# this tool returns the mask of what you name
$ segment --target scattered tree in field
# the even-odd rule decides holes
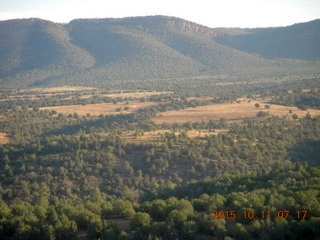
[[[269,115],[269,113],[268,112],[260,111],[255,115],[258,117],[264,117]]]
[[[310,239],[318,237],[320,206],[318,195],[320,182],[318,160],[320,117],[297,119],[293,121],[276,118],[243,121],[240,125],[226,120],[168,125],[158,125],[149,121],[149,116],[169,109],[190,107],[189,103],[172,99],[172,103],[146,109],[130,115],[100,116],[55,115],[52,111],[30,110],[26,107],[20,107],[0,113],[5,117],[0,120],[0,132],[7,132],[12,140],[10,144],[0,146],[0,235],[4,239],[41,238],[50,239],[75,239],[78,232],[87,231],[87,239],[141,239],[146,236],[151,239],[193,239],[202,234],[218,239],[252,239],[264,237],[276,238],[297,239],[303,238],[302,234],[307,233]],[[293,209],[297,207],[309,210],[307,218],[302,221],[291,216],[288,221],[262,220],[251,221],[240,219],[233,220],[234,230],[228,230],[228,220],[215,220],[210,218],[213,210],[234,209],[241,213],[244,208],[257,211],[263,209]],[[156,141],[126,140],[127,133],[141,134],[153,130],[166,130]],[[188,137],[187,130],[192,129],[214,131],[223,128],[228,128],[227,132],[211,134],[200,139]],[[265,116],[266,112],[257,110],[257,116]]]
[[[306,119],[311,119],[312,118],[310,113],[308,112],[306,115]]]

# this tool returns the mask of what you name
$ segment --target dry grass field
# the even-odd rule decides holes
[[[37,88],[25,89],[19,90],[17,95],[13,95],[8,97],[4,99],[0,99],[0,101],[13,100],[18,100],[16,99],[25,100],[35,100],[39,99],[39,95],[42,97],[49,97],[56,96],[64,94],[68,92],[70,92],[74,93],[89,90],[95,90],[95,88],[76,86],[62,86],[64,87],[59,87],[41,88]]]
[[[92,90],[96,89],[91,87],[77,86],[63,86],[61,87],[40,88],[33,88],[20,91],[23,92],[35,92],[52,93],[64,92],[71,91],[81,91],[88,90]]]
[[[99,95],[103,97],[116,98],[145,98],[158,95],[165,94],[172,94],[172,92],[158,92],[152,91],[154,92],[119,92],[104,94]],[[84,99],[92,97],[92,95],[84,95],[79,97],[82,99]]]
[[[94,90],[103,91],[100,89],[101,90],[94,88],[90,87],[78,86],[65,86],[61,87],[41,88],[33,88],[29,90],[24,90],[21,92],[25,91],[26,92],[31,91],[47,93],[55,93],[73,91],[79,91]],[[108,94],[103,95],[103,96],[114,97],[123,97],[123,98],[127,97],[131,97],[138,98],[151,96],[155,95],[166,94],[171,94],[174,92],[159,92],[155,91],[145,92],[144,91],[140,92],[126,92],[119,90],[118,91],[114,91]]]
[[[166,94],[171,94],[174,92],[160,92],[153,91],[149,92],[134,92],[118,93],[114,93],[102,95],[104,96],[112,98],[141,98],[153,96],[157,95]]]
[[[90,87],[78,86],[63,86],[61,87],[40,88],[35,88],[22,90],[19,92],[24,93],[33,92],[50,93],[54,94],[58,93],[69,92],[77,92],[91,90],[98,90],[96,91],[101,92],[104,90]],[[115,98],[119,97],[126,98],[132,97],[133,98],[138,98],[147,97],[155,95],[166,94],[171,94],[174,92],[162,92],[154,91],[146,92],[148,91],[130,92],[125,92],[121,90],[116,90],[118,91],[113,91],[107,94],[102,94],[102,96],[106,96],[108,97]]]
[[[0,133],[0,144],[6,144],[10,143],[10,136],[5,133],[1,132]]]
[[[84,91],[93,90],[94,94],[96,94],[101,97],[118,98],[130,98],[134,99],[145,98],[158,95],[165,94],[172,94],[173,92],[144,91],[132,92],[126,92],[119,90],[106,93],[104,90],[93,88],[88,87],[72,86],[65,86],[63,87],[40,88],[24,89],[19,91],[17,95],[13,95],[8,97],[4,99],[0,99],[0,101],[13,100],[36,100],[42,97],[51,97],[60,95],[65,94],[70,94],[70,97],[63,98],[66,100],[71,99],[74,94],[80,93],[79,99],[87,99],[94,96],[92,94],[87,94],[83,95]]]
[[[117,92],[105,94],[100,94],[99,96],[103,97],[114,98],[127,98],[138,99],[145,98],[158,95],[165,94],[171,94],[174,92],[159,92],[153,91],[151,92]],[[83,95],[78,98],[85,99],[92,97],[92,95]]]
[[[88,104],[86,105],[70,105],[64,106],[44,107],[39,109],[44,110],[55,110],[59,113],[67,114],[71,114],[78,113],[78,114],[83,116],[89,113],[92,115],[101,115],[99,114],[108,115],[114,115],[123,113],[124,114],[132,113],[136,111],[141,108],[144,108],[150,106],[158,104],[154,102],[152,102],[151,102],[130,101],[129,104],[124,103],[126,102],[116,103],[118,104],[110,103]],[[128,110],[124,110],[125,106],[126,107],[130,108]],[[117,111],[118,108],[121,108],[121,111]]]
[[[291,107],[279,105],[270,105],[270,109],[266,109],[264,106],[268,104],[263,101],[257,101],[251,100],[250,102],[241,100],[240,103],[232,103],[214,104],[205,106],[201,106],[194,108],[188,108],[181,110],[177,110],[164,112],[159,114],[152,119],[158,124],[165,123],[183,123],[188,121],[193,122],[214,120],[218,120],[222,118],[231,121],[236,121],[253,118],[256,118],[257,113],[260,111],[269,112],[269,115],[272,115],[280,117],[292,118],[292,114],[297,114],[299,118],[306,116],[308,112],[314,117],[320,114],[320,110],[315,110],[311,109],[307,110],[301,110],[296,107]],[[255,107],[256,102],[260,104],[259,108]]]

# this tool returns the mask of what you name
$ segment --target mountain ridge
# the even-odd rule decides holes
[[[218,43],[240,50],[261,55],[262,56],[270,58],[275,58],[279,57],[286,58],[303,59],[314,60],[319,59],[320,49],[320,19],[316,19],[305,23],[298,23],[285,27],[260,28],[244,29],[247,34],[230,35],[226,34],[218,36],[215,39]]]
[[[298,60],[274,60],[282,56],[270,56],[262,51],[254,49],[247,49],[243,42],[249,42],[253,46],[252,41],[262,35],[268,40],[268,30],[274,38],[274,29],[253,29],[211,28],[179,18],[163,16],[149,16],[147,17],[110,18],[102,19],[75,19],[66,24],[61,24],[39,19],[20,19],[0,21],[0,80],[0,85],[12,87],[16,86],[23,87],[43,85],[61,85],[69,81],[74,85],[105,86],[109,82],[123,80],[174,78],[221,74],[248,73],[270,71],[277,72],[298,66],[310,66],[309,58]],[[299,29],[312,32],[308,36],[316,36],[310,40],[318,42],[317,32],[320,28],[320,19],[312,22],[298,24]],[[298,27],[293,25],[275,31],[280,36],[284,36],[286,31],[290,33]],[[312,49],[307,51],[317,55],[311,60],[320,60],[320,55],[317,51],[317,45],[312,45]]]

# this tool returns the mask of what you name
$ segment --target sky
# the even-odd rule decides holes
[[[39,18],[61,23],[67,23],[73,19],[82,18],[113,18],[139,16],[162,15],[178,17],[209,27],[239,27],[243,28],[287,26],[296,23],[305,22],[320,18],[320,0],[195,0],[94,0],[0,0],[0,20],[20,18]]]

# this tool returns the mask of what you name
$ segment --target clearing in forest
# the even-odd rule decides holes
[[[215,104],[203,106],[192,108],[188,108],[180,110],[174,110],[160,113],[152,119],[155,123],[159,124],[164,123],[184,123],[189,121],[194,122],[225,119],[231,121],[237,121],[247,119],[251,119],[256,118],[259,111],[268,112],[268,114],[273,116],[284,117],[292,119],[292,115],[295,114],[300,118],[305,117],[308,112],[309,112],[312,118],[320,114],[320,110],[309,109],[307,110],[301,110],[296,107],[292,107],[280,105],[270,104],[264,101],[252,100],[249,101],[245,100],[238,100],[237,102],[229,103]],[[257,102],[261,106],[259,107],[254,106]],[[265,108],[265,105],[270,105],[269,109]]]
[[[35,92],[52,93],[62,92],[73,91],[80,91],[89,90],[93,90],[96,88],[81,86],[61,86],[63,87],[58,87],[40,88],[33,88],[20,91],[21,92]]]
[[[112,98],[143,98],[153,96],[164,94],[171,94],[174,92],[163,92],[151,91],[149,92],[124,92],[116,93],[104,94],[103,96],[109,97]]]
[[[96,104],[78,105],[57,106],[49,107],[43,107],[39,109],[43,110],[47,110],[46,109],[50,111],[53,110],[57,111],[58,113],[67,114],[71,114],[78,113],[78,114],[83,116],[89,113],[92,115],[99,115],[101,114],[106,115],[127,114],[135,112],[139,109],[158,104],[154,102],[152,102],[151,102],[130,101],[127,105],[125,102],[121,102],[116,104],[112,103],[100,103]]]
[[[0,144],[6,144],[10,143],[10,136],[5,133],[1,132],[0,133]]]
[[[95,96],[96,95],[100,97],[117,98],[127,98],[136,99],[147,98],[152,96],[165,95],[172,94],[173,92],[149,91],[128,92],[119,90],[115,91],[106,91],[98,89],[86,87],[68,86],[63,87],[39,88],[25,89],[20,91],[15,95],[8,96],[7,98],[0,99],[0,101],[15,100],[38,100],[44,97],[51,97],[68,94],[69,96],[64,98],[63,100],[70,100],[76,96],[81,99],[87,99]],[[93,90],[91,93],[87,90]]]

